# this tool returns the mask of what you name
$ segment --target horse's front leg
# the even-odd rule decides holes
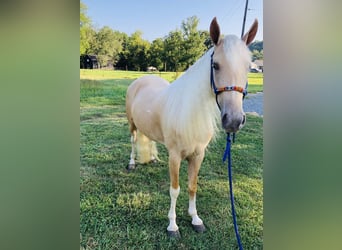
[[[170,192],[171,202],[170,209],[168,214],[169,222],[169,226],[167,227],[167,231],[169,236],[179,238],[180,234],[176,222],[176,203],[178,196],[180,192],[179,179],[179,171],[181,160],[180,156],[177,154],[169,151],[169,161],[170,183]]]
[[[192,225],[195,231],[200,233],[205,231],[205,227],[202,220],[201,220],[197,214],[196,203],[197,181],[197,179],[200,167],[204,157],[204,149],[199,152],[197,152],[193,155],[187,158],[188,162],[188,180],[189,202],[189,207],[188,212],[189,214],[192,218]]]

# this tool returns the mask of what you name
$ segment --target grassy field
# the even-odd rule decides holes
[[[178,78],[183,72],[139,72],[135,71],[105,70],[90,70],[80,69],[80,78],[90,80],[98,80],[121,79],[135,79],[142,76],[147,75],[151,75],[151,74],[159,76],[165,79],[170,82],[171,82]],[[248,76],[249,87],[248,88],[249,93],[254,93],[258,91],[263,91],[263,73],[249,73]]]
[[[147,72],[142,71],[140,72],[136,71],[132,71],[110,70],[92,70],[80,69],[80,78],[83,79],[101,80],[110,79],[135,79],[142,76],[147,75],[157,75],[171,82],[178,78],[181,74],[180,72]]]
[[[227,167],[221,160],[225,145],[224,132],[208,148],[199,176],[197,200],[197,209],[207,228],[205,234],[196,234],[191,227],[191,219],[187,214],[188,201],[187,186],[187,167],[183,161],[180,173],[181,193],[177,202],[177,221],[182,236],[181,240],[169,239],[166,234],[168,220],[167,215],[170,201],[169,194],[169,179],[167,163],[168,156],[164,146],[158,145],[161,161],[154,164],[138,165],[136,170],[128,173],[126,169],[131,149],[128,125],[125,115],[125,94],[127,87],[137,75],[125,78],[121,75],[119,79],[100,77],[95,74],[89,78],[98,80],[85,80],[85,72],[81,72],[80,105],[80,158],[81,162],[80,177],[80,249],[237,249],[232,220],[228,192]],[[246,126],[238,134],[232,149],[234,190],[240,235],[245,249],[263,249],[263,184],[262,180],[263,166],[263,121],[261,117],[248,116]]]

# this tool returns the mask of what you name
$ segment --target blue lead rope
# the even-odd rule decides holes
[[[226,147],[223,158],[223,163],[228,157],[228,173],[230,197],[232,214],[234,227],[235,233],[237,240],[239,248],[239,250],[243,250],[243,248],[238,230],[238,226],[237,225],[235,209],[234,202],[233,190],[232,181],[232,172],[231,168],[232,164],[231,159],[231,138],[230,133],[227,133],[227,140]],[[233,142],[235,139],[235,134],[233,134]]]

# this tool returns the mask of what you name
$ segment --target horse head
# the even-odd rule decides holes
[[[221,117],[222,127],[228,132],[235,132],[242,128],[246,121],[246,116],[243,110],[243,98],[246,93],[247,74],[248,74],[251,58],[250,52],[247,46],[254,40],[259,25],[256,19],[249,30],[241,39],[236,36],[232,35],[221,37],[220,28],[215,17],[210,24],[210,36],[214,44],[214,48],[211,57],[211,84],[216,97],[216,101],[221,113]]]

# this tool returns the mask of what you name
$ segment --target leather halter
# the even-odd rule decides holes
[[[220,110],[221,110],[220,106],[217,99],[218,95],[223,92],[228,91],[235,91],[239,92],[243,94],[243,99],[244,99],[248,92],[247,91],[248,86],[248,82],[247,80],[245,88],[233,85],[231,86],[227,86],[219,88],[216,87],[214,79],[214,64],[213,60],[214,50],[211,55],[211,65],[210,63],[211,71],[210,76],[211,86],[216,96],[216,102]]]

